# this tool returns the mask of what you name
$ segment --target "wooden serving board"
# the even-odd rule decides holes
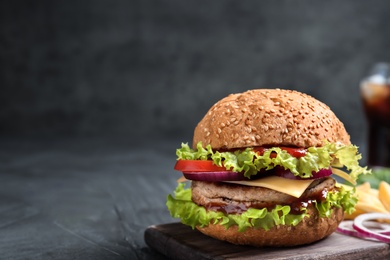
[[[308,245],[289,248],[259,248],[244,246],[233,245],[226,242],[216,240],[207,236],[180,223],[172,223],[170,224],[154,225],[147,228],[144,234],[144,238],[147,245],[162,254],[172,259],[184,260],[199,259],[274,259],[278,260],[285,259],[291,260],[314,259],[340,260],[341,259],[390,259],[390,244],[365,240],[334,233],[327,238],[318,242]]]

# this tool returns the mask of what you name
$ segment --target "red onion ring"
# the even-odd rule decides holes
[[[355,237],[364,238],[366,237],[364,236],[357,231],[353,228],[353,220],[345,220],[341,222],[337,228],[336,231],[342,234]]]
[[[249,179],[245,177],[243,172],[222,171],[217,171],[215,172],[183,172],[184,177],[189,180],[202,181],[216,182],[221,181],[236,181],[247,180]]]
[[[368,237],[362,233],[357,231],[353,226],[354,221],[352,220],[343,220],[339,225],[336,231],[342,234],[346,235],[360,238],[375,241],[381,241],[375,238],[369,237]],[[366,227],[371,229],[372,230],[377,230],[378,233],[386,235],[390,235],[390,225],[388,224],[376,222],[368,222],[364,224]]]
[[[343,225],[340,229],[340,232],[345,234],[358,236],[359,237],[374,239],[386,243],[390,243],[390,234],[389,229],[390,229],[389,225],[384,223],[373,222],[371,221],[384,220],[390,220],[390,214],[380,213],[366,213],[358,216],[353,220],[352,226],[356,233],[350,231],[345,229]],[[373,224],[375,225],[373,229]]]

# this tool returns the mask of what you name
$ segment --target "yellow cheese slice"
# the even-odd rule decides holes
[[[299,198],[308,187],[314,180],[296,180],[288,179],[276,176],[270,176],[254,180],[244,181],[227,181],[225,182],[249,186],[262,187],[271,189]]]

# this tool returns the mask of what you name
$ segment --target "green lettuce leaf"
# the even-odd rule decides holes
[[[209,225],[210,223],[214,224],[218,223],[226,228],[234,225],[238,226],[239,231],[245,231],[248,227],[260,228],[268,230],[274,226],[279,224],[294,226],[301,222],[307,215],[306,210],[302,209],[302,214],[290,214],[290,206],[286,205],[278,205],[269,212],[266,208],[260,209],[251,208],[241,214],[226,214],[216,211],[208,211],[203,207],[192,202],[191,197],[191,189],[185,187],[185,183],[179,183],[175,191],[173,196],[169,193],[166,205],[172,217],[176,218],[180,218],[183,224],[190,226],[194,229],[196,226],[203,227]],[[328,192],[326,201],[315,203],[321,217],[327,217],[331,214],[333,206],[338,207],[343,207],[346,212],[352,212],[357,201],[353,194],[355,190],[347,191],[341,187],[340,191]]]
[[[294,175],[303,178],[311,178],[312,172],[316,172],[322,169],[332,167],[342,168],[345,167],[350,173],[350,175],[355,181],[359,175],[370,173],[367,167],[361,167],[358,162],[361,158],[361,154],[358,153],[358,148],[353,145],[344,145],[326,142],[324,146],[320,147],[312,147],[308,148],[305,156],[298,158],[291,156],[288,152],[276,147],[272,147],[266,150],[263,155],[260,155],[251,148],[247,148],[243,150],[236,150],[232,152],[228,151],[225,152],[213,151],[210,145],[203,147],[200,141],[195,149],[191,149],[187,143],[182,143],[181,148],[176,150],[177,160],[212,160],[217,166],[223,166],[227,169],[236,172],[244,172],[244,176],[248,178],[256,174],[262,169],[270,170],[277,166],[281,166],[285,169],[289,169]],[[271,158],[271,153],[276,153],[276,157]]]

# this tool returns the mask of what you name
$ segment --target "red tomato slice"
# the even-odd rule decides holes
[[[283,147],[278,147],[281,149],[287,152],[292,156],[298,158],[302,157],[306,155],[306,149],[302,148]],[[261,147],[254,147],[253,150],[258,152],[261,155],[265,154],[263,153],[269,148]],[[275,158],[276,157],[276,153],[271,153],[271,158]]]
[[[214,164],[212,160],[178,160],[175,165],[173,169],[184,172],[210,172],[227,171],[224,167],[220,167]]]
[[[286,151],[292,156],[298,158],[302,157],[306,155],[306,149],[302,148],[283,147],[281,147],[281,149]]]

